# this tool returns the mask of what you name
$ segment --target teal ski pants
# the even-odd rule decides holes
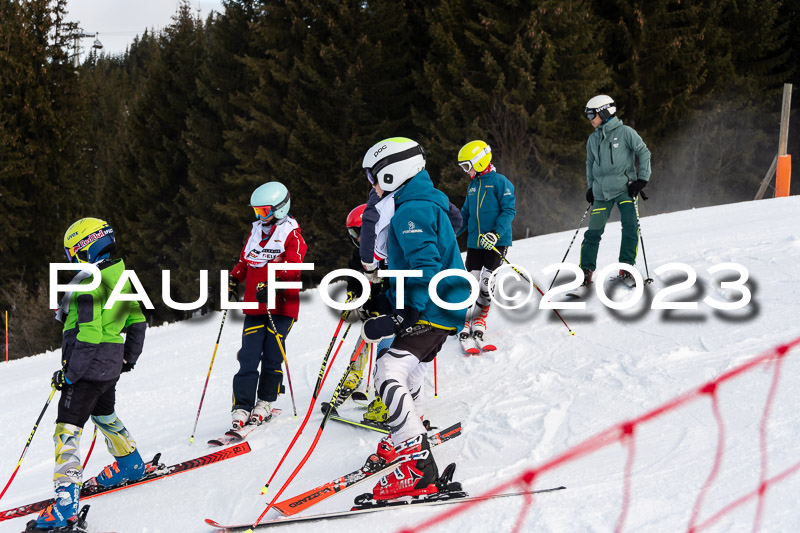
[[[619,255],[619,262],[634,265],[636,260],[638,249],[638,238],[637,205],[628,194],[624,193],[611,200],[595,200],[592,207],[591,216],[588,228],[584,235],[580,256],[580,267],[585,270],[595,271],[599,244],[612,208],[616,204],[619,209],[621,218],[622,234]]]

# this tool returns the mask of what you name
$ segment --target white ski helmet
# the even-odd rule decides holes
[[[287,216],[290,208],[290,195],[288,190],[281,182],[269,182],[260,186],[252,192],[250,201],[250,205],[254,210],[257,217],[263,221],[273,216],[277,219],[281,219]]]
[[[599,116],[604,121],[608,119],[616,113],[616,106],[614,101],[610,96],[604,95],[597,95],[589,100],[586,105],[585,110],[587,116],[593,113]]]
[[[380,141],[368,150],[364,157],[362,166],[366,171],[367,177],[373,185],[377,183],[382,190],[389,192],[394,191],[407,181],[425,168],[425,151],[416,141],[402,137],[396,137]]]

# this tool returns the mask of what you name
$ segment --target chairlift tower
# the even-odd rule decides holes
[[[93,38],[95,39],[92,45],[92,49],[99,50],[103,48],[103,46],[98,37],[99,33],[85,33],[81,30],[78,30],[73,36],[73,67],[77,70],[79,64],[80,48],[80,39],[85,38]]]

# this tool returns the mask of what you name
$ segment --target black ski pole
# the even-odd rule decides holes
[[[593,204],[589,204],[585,210],[581,219],[578,227],[575,232],[565,254],[561,261],[562,264],[565,261],[570,250],[576,238],[586,216]],[[557,277],[560,272],[560,268],[556,273],[550,286],[548,290],[552,289],[553,286]]]
[[[41,420],[51,402],[56,390],[55,386],[53,385],[49,396],[33,427],[33,429],[22,452],[15,469],[0,495],[0,500],[6,492],[17,473],[19,469]]]
[[[654,280],[650,277],[649,272],[647,261],[645,248],[642,235],[640,222],[639,218],[638,207],[638,199],[637,199],[635,212],[636,212],[637,229],[639,233],[639,237],[642,248],[643,257],[645,265],[646,273],[647,277],[644,281],[645,285],[652,283]],[[642,191],[640,194],[643,200],[647,200],[647,198]]]
[[[220,327],[214,350],[213,349],[212,357],[202,393],[192,433],[189,440],[190,446],[194,441],[194,437],[207,388],[220,340],[228,309],[224,310]]]
[[[492,250],[496,252],[507,265],[519,275],[534,287],[544,297],[544,292],[540,289],[536,283],[529,279],[521,272],[509,262],[501,252],[494,246],[492,246]],[[561,315],[556,309],[552,309],[562,322],[569,331],[571,335],[575,335],[574,331],[570,328]],[[479,239],[483,239],[483,234],[479,234]]]
[[[271,312],[267,308],[267,315],[270,323],[285,364],[287,377],[293,409],[294,417],[297,417],[297,413],[292,383],[289,370],[288,362],[282,340],[282,335],[279,334],[273,320]]]

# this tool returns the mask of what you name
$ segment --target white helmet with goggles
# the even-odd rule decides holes
[[[585,112],[589,120],[593,120],[595,116],[599,116],[603,121],[607,120],[616,113],[616,105],[614,101],[610,96],[604,95],[597,95],[588,101],[585,107]]]
[[[396,137],[381,141],[369,149],[365,154],[362,165],[371,184],[378,184],[383,191],[390,192],[395,190],[425,168],[425,152],[421,145],[411,139],[400,137]]]

